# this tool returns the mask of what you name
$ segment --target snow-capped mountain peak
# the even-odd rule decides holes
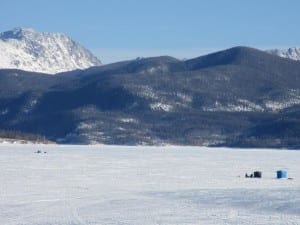
[[[74,41],[66,35],[61,33],[56,33],[38,32],[30,28],[15,28],[15,29],[1,33],[0,34],[0,68],[13,68],[37,72],[40,72],[52,74],[78,69],[84,69],[93,66],[101,65],[101,62],[89,51]]]
[[[4,40],[11,39],[18,39],[31,38],[35,36],[37,36],[41,33],[36,32],[34,29],[30,28],[15,28],[9,31],[6,31],[2,33],[0,33],[0,38]]]
[[[290,47],[292,48],[284,49],[277,49],[267,50],[269,51],[266,51],[270,53],[281,57],[290,59],[295,60],[300,60],[300,48],[294,47]]]

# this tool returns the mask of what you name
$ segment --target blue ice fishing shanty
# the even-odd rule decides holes
[[[277,179],[282,179],[287,178],[287,172],[283,170],[278,170],[277,173]]]

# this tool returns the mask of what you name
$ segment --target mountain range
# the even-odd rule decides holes
[[[168,56],[152,57],[114,63],[86,69],[62,73],[55,76],[13,69],[0,69],[0,130],[15,130],[45,136],[50,140],[60,143],[89,144],[95,143],[137,145],[158,145],[163,144],[250,147],[300,148],[300,62],[276,56],[260,50],[246,47],[236,47],[185,61]]]
[[[102,65],[100,60],[95,57],[90,51],[86,49],[66,35],[62,33],[58,33],[38,32],[31,28],[16,28],[11,30],[0,33],[0,69],[19,69],[34,72],[39,72],[49,74],[53,74],[80,69],[86,69],[90,67]],[[292,47],[294,48],[282,49],[275,49],[267,50],[267,52],[278,56],[295,60],[300,60],[300,48]]]
[[[0,68],[6,68],[19,69],[36,72],[40,72],[50,74],[54,74],[72,70],[89,68],[89,67],[101,65],[101,61],[96,58],[92,53],[71,39],[71,38],[64,34],[58,33],[47,33],[45,32],[41,33],[29,28],[15,28],[15,29],[1,33],[0,34]]]

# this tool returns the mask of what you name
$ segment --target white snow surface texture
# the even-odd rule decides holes
[[[279,49],[267,50],[269,51],[266,51],[270,53],[281,57],[290,59],[295,60],[300,60],[300,48],[294,47],[290,47],[292,48],[284,49]]]
[[[12,30],[0,33],[0,68],[4,68],[19,69],[29,71],[46,73],[51,74],[79,69],[83,69],[95,66],[101,65],[101,62],[89,51],[64,34],[60,33],[54,33],[38,32],[30,28],[16,28]]]
[[[11,225],[43,225],[78,225],[82,224],[97,225],[199,225],[250,225],[261,224],[292,225],[300,224],[300,151],[274,150],[258,150],[221,149],[193,147],[142,147],[96,146],[69,146],[9,145],[1,144],[0,151],[0,224]],[[263,179],[245,178],[244,173],[252,173],[255,169],[262,171]],[[275,179],[277,169],[284,169],[292,179]],[[47,153],[36,154],[37,149]]]

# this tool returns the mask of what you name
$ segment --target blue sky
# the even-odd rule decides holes
[[[10,30],[15,27],[30,27],[39,31],[52,32],[61,32],[65,33],[90,50],[105,63],[134,58],[141,56],[170,55],[180,58],[189,58],[234,46],[242,45],[255,47],[264,49],[278,47],[291,47],[300,45],[300,12],[300,0],[150,0],[35,0],[0,0],[0,31]]]

